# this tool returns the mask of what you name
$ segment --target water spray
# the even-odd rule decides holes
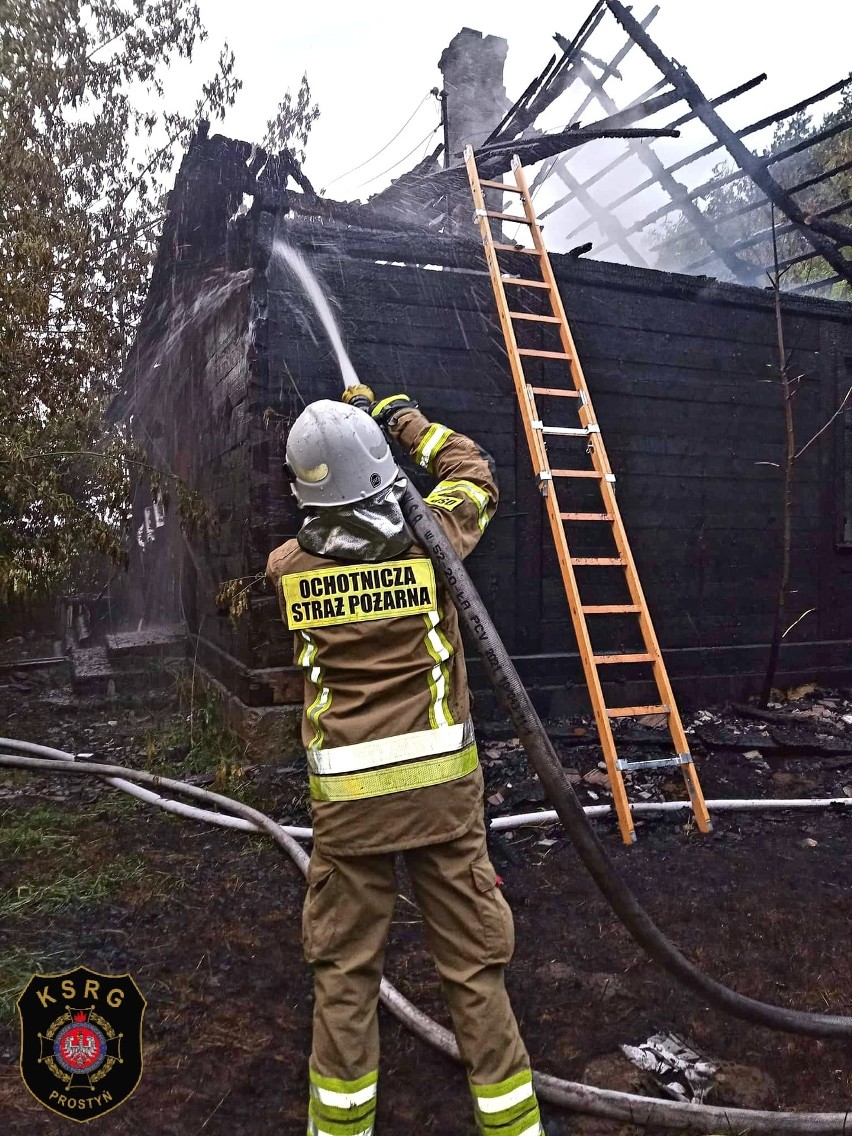
[[[318,281],[300,254],[279,238],[273,244],[271,259],[280,258],[298,279],[314,306],[322,322],[337,359],[343,383],[344,389],[360,385],[360,381],[346,351],[339,328],[327,299]]]

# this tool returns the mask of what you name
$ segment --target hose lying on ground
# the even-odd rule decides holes
[[[640,946],[671,975],[723,1012],[775,1030],[823,1038],[852,1038],[852,1017],[810,1013],[774,1006],[737,993],[702,972],[661,932],[618,873],[566,777],[555,750],[474,585],[437,520],[409,479],[402,503],[403,512],[421,547],[427,552],[450,591],[461,618],[475,642],[487,674],[508,713],[544,789],[583,862],[617,917]]]
[[[848,1133],[852,1119],[849,1113],[793,1113],[687,1104],[597,1088],[536,1072],[533,1077],[540,1099],[559,1106],[613,1120],[706,1133],[726,1133],[739,1136],[742,1132],[819,1134],[829,1136]],[[0,737],[0,747],[44,756],[27,758],[16,754],[0,754],[0,767],[25,769],[32,772],[95,776],[115,787],[179,815],[221,826],[265,833],[290,857],[305,876],[310,858],[283,828],[260,811],[221,794],[144,771],[130,770],[120,766],[78,762],[72,754],[31,743]],[[383,978],[379,995],[388,1009],[417,1036],[457,1062],[461,1059],[453,1036],[407,1000],[397,989]],[[159,789],[180,793],[211,806],[206,810],[165,798],[152,791]],[[227,810],[214,813],[213,808]]]

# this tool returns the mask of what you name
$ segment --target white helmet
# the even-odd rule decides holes
[[[375,495],[392,485],[400,473],[381,428],[361,409],[333,400],[320,400],[308,405],[291,426],[286,445],[286,461],[294,495],[300,506],[338,506],[352,504]]]

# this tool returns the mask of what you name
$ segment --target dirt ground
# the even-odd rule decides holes
[[[145,1073],[131,1101],[93,1125],[105,1136],[301,1136],[305,1128],[307,1059],[310,1045],[311,981],[299,949],[301,878],[287,859],[262,840],[173,818],[93,784],[4,773],[0,775],[0,1133],[30,1136],[80,1130],[37,1105],[19,1080],[16,997],[33,971],[60,972],[81,963],[101,972],[131,972],[148,1000],[144,1031]],[[708,1057],[758,1070],[764,1102],[791,1109],[844,1111],[852,1101],[852,1051],[849,1046],[775,1034],[723,1016],[676,986],[640,952],[614,918],[558,828],[517,830],[491,850],[516,919],[517,951],[507,981],[534,1064],[540,1070],[609,1087],[647,1091],[648,1083],[615,1056],[620,1043],[639,1044],[656,1031],[672,1029]],[[852,814],[788,813],[720,815],[710,836],[674,819],[644,821],[635,848],[624,849],[610,821],[600,826],[616,863],[660,926],[707,972],[744,993],[785,1006],[852,1015],[850,868],[852,864]],[[225,784],[282,821],[307,821],[302,765],[252,767],[250,754],[188,748],[186,715],[168,690],[143,706],[88,703],[68,697],[55,671],[0,674],[1,733],[136,766],[191,770],[200,782]],[[817,754],[816,722],[792,738],[714,709],[696,722],[694,748],[706,797],[842,796],[852,781],[852,725],[844,747],[842,713],[852,710],[850,691],[816,691],[798,705],[833,699],[834,754]],[[474,1130],[464,1079],[457,1066],[431,1051],[382,1011],[383,1060],[377,1132],[389,1136],[429,1133],[465,1136]],[[449,1025],[414,906],[400,901],[387,963],[387,975],[416,1004]],[[540,792],[515,745],[495,732],[482,746],[492,813],[540,808]],[[585,801],[606,800],[587,724],[559,723],[556,730],[565,763]],[[544,1107],[547,1133],[610,1133],[616,1128]],[[640,787],[655,797],[677,795],[678,784],[660,776]],[[741,1104],[742,1078],[715,1097],[720,1103]],[[752,735],[762,756],[743,756]],[[9,649],[39,654],[39,645],[24,643]]]

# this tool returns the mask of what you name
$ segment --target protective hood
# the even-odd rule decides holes
[[[406,485],[405,480],[400,478],[393,485],[370,498],[352,504],[319,508],[310,512],[297,535],[298,543],[303,550],[317,556],[354,562],[376,562],[394,558],[406,552],[414,542],[406,524],[399,501]]]

